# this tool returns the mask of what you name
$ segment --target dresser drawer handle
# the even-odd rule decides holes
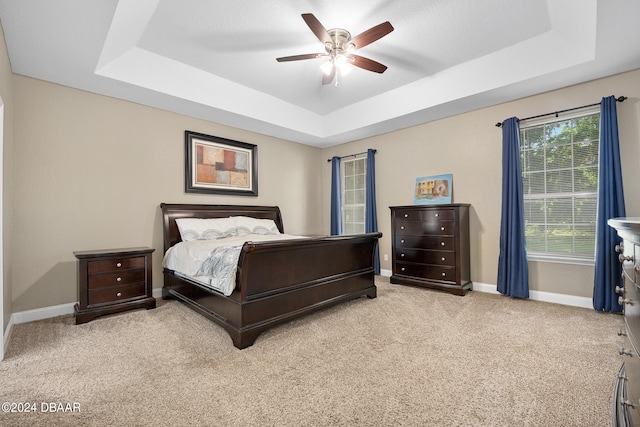
[[[441,242],[441,246],[445,246],[445,242]]]
[[[444,272],[442,272],[442,277],[446,277],[446,273]]]
[[[626,257],[622,254],[620,254],[619,257],[618,256],[620,262],[623,263],[626,261],[632,261],[633,259],[633,257],[631,256],[626,256]]]
[[[628,350],[623,347],[618,350],[620,351],[618,351],[621,356],[625,356],[626,355],[632,357],[633,357],[633,354],[631,350]]]
[[[443,257],[442,256],[441,261],[445,261],[445,257]]]
[[[405,243],[405,240],[403,239],[402,238],[401,243]]]
[[[627,304],[629,305],[633,305],[633,303],[631,299],[625,298],[621,296],[618,299],[618,303],[619,305],[623,305]]]
[[[445,229],[445,228],[443,225],[441,228],[441,231],[444,231]]]
[[[405,257],[405,254],[403,253],[399,256],[404,257]]]
[[[403,267],[402,266],[401,271],[405,271],[405,268]]]
[[[122,281],[122,278],[121,277],[117,277],[116,280],[118,282]]]
[[[409,215],[405,213],[404,216],[406,218],[410,217],[409,216]]]
[[[616,286],[615,289],[615,293],[619,294],[623,294],[624,292],[624,288],[619,286]]]
[[[120,268],[121,266],[122,268],[122,263],[120,262],[119,261],[116,265],[116,267]]]
[[[121,297],[122,295],[121,291],[120,293],[119,291],[116,295],[117,297]]]
[[[435,213],[435,217],[439,217],[439,213]]]
[[[400,229],[403,230],[406,228],[403,226],[401,226]]]
[[[632,408],[636,408],[636,404],[635,404],[631,401],[627,399],[621,398],[620,399],[620,404],[623,406],[628,406]]]
[[[624,251],[624,247],[622,243],[619,244],[614,247],[616,253],[622,253]]]

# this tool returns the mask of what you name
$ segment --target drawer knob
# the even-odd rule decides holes
[[[441,242],[441,246],[445,246],[445,242]]]
[[[403,267],[402,266],[401,271],[405,271],[405,268]]]
[[[399,228],[403,230],[406,228],[403,226],[402,226]]]
[[[439,217],[439,213],[435,213],[435,217]]]
[[[120,268],[122,265],[121,261],[120,263],[119,261],[116,265],[116,267]]]
[[[633,355],[632,351],[630,350],[628,350],[623,347],[619,349],[619,354],[622,356],[628,356],[632,357]]]
[[[122,295],[121,291],[120,293],[119,291],[116,295],[117,297],[121,297]]]
[[[617,245],[615,245],[615,252],[620,253],[622,253],[624,249],[623,244],[621,243]]]
[[[399,256],[404,257],[405,257],[405,254],[403,253]]]
[[[401,243],[405,243],[405,240],[403,239],[402,238]]]
[[[625,258],[624,254],[620,254],[619,257],[618,256],[620,262],[623,263],[626,261],[632,261],[633,259],[633,257],[631,256],[626,256]]]
[[[445,261],[445,257],[443,257],[442,256],[441,261]]]
[[[446,275],[445,271],[444,273],[443,271],[442,276],[445,277]]]
[[[618,299],[618,301],[619,305],[623,305],[627,304],[629,305],[633,305],[633,304],[632,300],[627,298],[623,298],[621,295]]]
[[[445,229],[445,228],[443,225],[441,228],[441,231],[444,231]]]
[[[406,218],[410,217],[409,216],[409,215],[405,213],[404,216]]]
[[[117,277],[116,280],[118,282],[122,281],[122,278],[121,277]]]
[[[619,294],[623,294],[624,292],[624,288],[619,286],[616,286],[615,289],[615,293]]]

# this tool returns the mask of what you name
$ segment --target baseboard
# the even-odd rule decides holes
[[[547,292],[542,291],[530,290],[529,292],[530,296],[529,299],[534,300],[554,303],[571,306],[593,309],[593,305],[592,298]],[[492,285],[474,282],[471,288],[475,291],[498,294],[496,285]]]
[[[75,302],[70,303],[53,306],[19,312],[13,313],[10,319],[10,324],[18,324],[50,318],[63,315],[73,314],[74,310]],[[162,288],[154,288],[152,294],[154,298],[162,298]]]
[[[3,355],[6,356],[8,349],[9,341],[11,336],[13,325],[14,325],[13,316],[10,316],[9,321],[7,327],[4,332],[3,351]]]

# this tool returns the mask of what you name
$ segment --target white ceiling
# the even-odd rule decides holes
[[[13,72],[15,73],[319,147],[325,147],[379,134],[640,67],[640,0],[353,0],[333,1],[307,0],[286,1],[277,0],[0,0],[0,15]],[[324,47],[301,18],[301,13],[313,13],[326,29],[345,28],[354,36],[384,21],[390,21],[396,30],[356,52],[389,67],[381,75],[357,68],[339,80],[339,85],[322,85],[321,59],[277,63],[275,57],[324,52]]]

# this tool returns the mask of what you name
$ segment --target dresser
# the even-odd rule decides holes
[[[623,306],[624,316],[624,330],[619,331],[619,335],[625,336],[625,344],[618,350],[623,360],[613,394],[613,425],[618,426],[640,426],[640,290],[640,218],[616,218],[608,221],[609,225],[616,229],[623,242],[615,248],[623,267],[622,286],[617,286],[616,291],[619,295],[619,303]]]
[[[469,204],[443,204],[441,205],[416,205],[391,207],[392,255],[392,270],[391,283],[419,286],[447,291],[457,295],[464,295],[466,291],[471,288],[470,273],[469,224]]]
[[[76,324],[85,323],[99,316],[140,308],[152,309],[156,307],[156,301],[152,294],[152,255],[154,249],[142,247],[138,248],[115,249],[92,251],[77,251],[73,253],[78,260],[78,302],[75,306],[75,314]]]

